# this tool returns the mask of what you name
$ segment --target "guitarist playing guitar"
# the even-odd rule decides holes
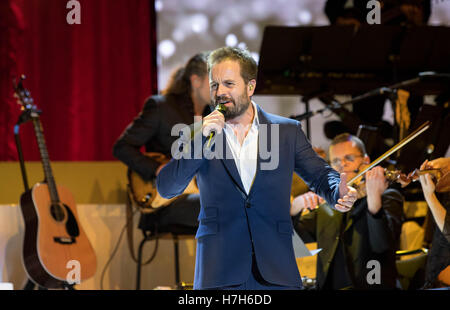
[[[39,116],[39,112],[35,106],[28,90],[24,89],[22,85],[23,76],[18,84],[14,85],[16,98],[22,109],[32,120],[44,170],[45,180],[41,183],[35,184],[32,188],[21,195],[20,204],[25,224],[25,232],[23,250],[23,261],[27,274],[32,281],[44,288],[63,288],[75,283],[67,283],[67,276],[74,266],[79,270],[77,280],[82,281],[93,276],[96,270],[96,255],[83,229],[79,223],[75,201],[69,190],[62,186],[56,184],[52,171],[46,146],[41,122]]]
[[[141,215],[138,227],[144,232],[155,232],[157,227],[171,230],[174,226],[182,226],[194,234],[198,226],[197,218],[200,210],[199,196],[195,194],[195,182],[193,182],[192,191],[184,192],[192,195],[183,195],[172,201],[163,200],[157,193],[155,183],[156,176],[160,169],[170,158],[172,145],[179,137],[172,135],[172,128],[178,124],[192,124],[195,116],[205,116],[210,113],[210,99],[209,82],[206,63],[206,53],[200,53],[193,56],[185,65],[174,72],[167,88],[163,90],[161,95],[154,95],[147,99],[142,110],[128,126],[114,144],[113,155],[128,166],[128,181],[134,202],[140,207]],[[142,152],[144,147],[146,153]]]

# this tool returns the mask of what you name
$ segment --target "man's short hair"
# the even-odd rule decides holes
[[[364,157],[367,155],[365,146],[363,142],[357,137],[348,133],[343,133],[338,135],[331,141],[330,147],[337,144],[346,142],[350,141],[354,143],[356,147],[361,153]]]
[[[221,62],[226,60],[230,60],[237,61],[240,66],[240,74],[246,84],[252,79],[256,79],[257,75],[257,63],[253,58],[248,50],[232,47],[222,47],[211,52],[208,58],[208,63],[207,61],[208,69],[209,74],[212,67],[217,64]]]

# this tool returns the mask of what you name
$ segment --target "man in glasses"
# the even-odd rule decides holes
[[[319,248],[323,249],[318,253],[316,282],[319,289],[394,289],[396,280],[395,252],[399,247],[399,239],[403,217],[403,196],[395,189],[388,187],[383,168],[378,166],[365,173],[365,184],[361,184],[361,190],[352,210],[346,213],[335,212],[322,198],[311,192],[299,196],[294,199],[291,208],[295,229],[304,242],[317,242]],[[333,139],[329,148],[329,158],[332,167],[340,173],[345,172],[350,180],[370,163],[370,158],[366,153],[364,144],[360,139],[352,135],[345,133],[337,136]],[[304,209],[311,210],[307,214],[301,215]]]

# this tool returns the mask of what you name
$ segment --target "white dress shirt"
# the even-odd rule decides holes
[[[233,125],[225,123],[224,129],[228,147],[230,147],[238,171],[241,178],[242,183],[247,194],[249,194],[250,189],[256,175],[257,163],[259,120],[256,105],[252,100],[252,105],[254,109],[254,118],[251,127],[243,141],[242,146],[233,130]]]

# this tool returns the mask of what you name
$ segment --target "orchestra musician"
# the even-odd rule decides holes
[[[435,224],[435,228],[433,238],[431,245],[431,249],[428,254],[425,277],[425,283],[424,288],[431,288],[446,287],[450,286],[450,197],[450,193],[448,190],[440,193],[436,193],[436,180],[433,180],[431,175],[428,173],[419,177],[424,196],[432,215]],[[421,170],[430,169],[440,169],[442,174],[446,176],[450,173],[450,157],[445,158],[440,158],[430,161],[425,161],[420,168]]]
[[[360,184],[358,191],[358,199],[349,213],[337,213],[325,203],[321,197],[311,192],[295,197],[292,204],[291,209],[295,229],[304,242],[317,242],[317,247],[323,249],[318,253],[316,284],[318,290],[357,289],[394,289],[396,285],[396,278],[395,253],[399,246],[399,239],[403,217],[403,196],[398,190],[388,187],[383,168],[378,166],[367,171],[365,175],[365,184]],[[345,132],[332,140],[329,150],[329,158],[332,167],[341,173],[347,173],[350,180],[370,163],[370,159],[366,152],[363,142],[358,138]],[[380,267],[380,279],[370,279],[370,270]],[[302,215],[304,208],[312,211]],[[376,266],[368,264],[375,261]]]
[[[196,116],[206,115],[210,113],[209,81],[206,64],[207,52],[201,52],[191,57],[184,66],[174,71],[166,89],[159,95],[152,96],[147,99],[142,110],[128,126],[114,144],[113,155],[142,177],[146,181],[151,181],[155,179],[164,164],[142,153],[140,148],[145,147],[145,152],[157,152],[170,159],[171,154],[171,147],[176,138],[171,135],[172,127],[178,124],[190,124]],[[190,194],[181,196],[167,207],[156,209],[156,212],[142,212],[138,226],[141,230],[153,232],[164,227],[174,226],[194,230],[198,227],[197,217],[200,209],[199,194]]]

